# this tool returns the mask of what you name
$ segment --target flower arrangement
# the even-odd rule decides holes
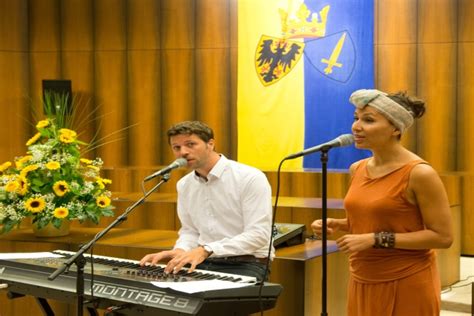
[[[60,118],[65,115],[54,115],[48,110],[47,118],[39,121],[36,125],[37,133],[26,142],[27,152],[25,156],[15,158],[13,163],[8,161],[0,165],[0,233],[5,233],[21,223],[24,218],[32,217],[34,224],[40,229],[51,223],[57,228],[61,226],[63,219],[84,221],[89,220],[97,224],[101,216],[114,216],[113,207],[111,203],[111,192],[105,187],[112,181],[99,176],[103,161],[99,158],[92,160],[81,158],[81,145],[87,145],[78,139],[76,131],[64,127],[64,122]]]

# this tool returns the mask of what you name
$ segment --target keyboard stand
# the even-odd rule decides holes
[[[53,310],[47,300],[47,299],[39,297],[34,297],[34,298],[38,304],[44,316],[55,316],[55,314]],[[10,299],[14,299],[26,296],[26,295],[9,291],[6,296]],[[90,316],[99,316],[99,315],[96,309],[92,307],[87,307],[87,310]]]

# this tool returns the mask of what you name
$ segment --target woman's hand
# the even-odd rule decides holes
[[[341,219],[328,218],[326,222],[327,230],[326,230],[327,235],[330,235],[340,230],[341,226],[339,221],[345,221],[345,219],[341,220]],[[315,235],[320,236],[322,235],[322,219],[316,219],[311,225],[311,227]]]
[[[341,237],[336,240],[337,245],[340,251],[349,254],[355,252],[361,251],[369,248],[373,246],[375,242],[374,235],[373,233],[369,233],[365,234],[347,234]]]

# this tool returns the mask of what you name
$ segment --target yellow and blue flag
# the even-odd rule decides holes
[[[237,100],[238,122],[238,160],[265,170],[275,170],[282,159],[288,155],[333,139],[342,134],[351,132],[354,108],[348,101],[350,94],[359,88],[374,88],[373,43],[374,0],[238,0],[238,91]],[[347,169],[352,162],[368,156],[369,152],[355,149],[353,146],[330,150],[328,167],[332,169]],[[285,169],[317,168],[321,166],[319,154],[311,154],[301,159],[289,160],[285,165]]]

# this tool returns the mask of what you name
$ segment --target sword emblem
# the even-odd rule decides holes
[[[341,68],[342,64],[338,62],[338,59],[345,41],[346,33],[344,32],[334,48],[329,59],[324,58],[320,60],[322,61],[320,62],[327,64],[327,66],[324,70],[325,75],[326,74],[331,74],[333,71],[332,67],[336,67]]]

